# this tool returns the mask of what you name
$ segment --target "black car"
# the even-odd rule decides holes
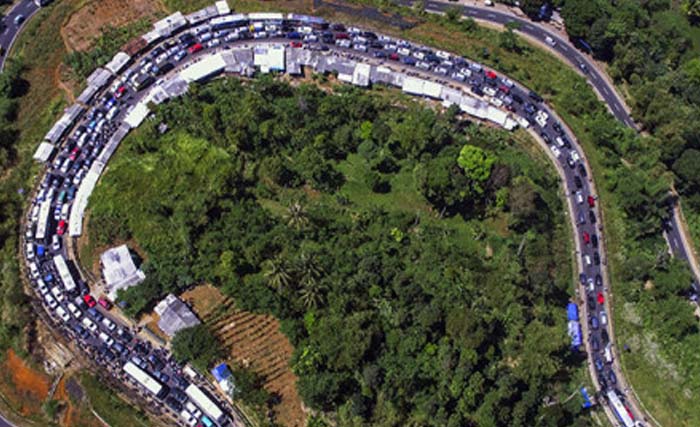
[[[559,122],[553,122],[552,126],[555,131],[559,134],[561,135],[563,132],[563,130]]]
[[[596,356],[594,360],[594,362],[595,366],[598,371],[602,371],[604,367],[604,365],[600,357]]]
[[[585,167],[582,163],[580,163],[578,164],[578,168],[580,175],[581,175],[585,177],[587,176],[587,171]]]
[[[601,331],[601,335],[602,341],[605,345],[606,344],[609,342],[609,336],[606,329],[604,327]]]
[[[482,89],[477,85],[472,85],[471,88],[472,93],[473,93],[479,96],[483,96],[484,93]]]
[[[182,404],[175,399],[171,396],[165,399],[165,401],[166,405],[176,412],[180,412],[182,409]]]
[[[594,248],[598,246],[598,238],[596,234],[591,234],[591,242]]]
[[[574,182],[577,188],[582,188],[583,184],[581,178],[579,176],[575,176],[574,178]]]
[[[579,277],[581,284],[585,284],[587,281],[587,275],[584,273],[580,273]]]
[[[163,369],[165,365],[158,357],[152,354],[148,357],[148,361],[152,364],[155,370],[159,371]]]
[[[594,310],[596,307],[596,303],[595,299],[593,295],[588,295],[587,301],[589,309],[590,310]]]
[[[76,332],[77,335],[84,339],[88,338],[89,337],[89,333],[82,325],[78,324],[74,324],[72,329]]]
[[[572,169],[574,168],[576,163],[575,163],[574,159],[573,159],[569,156],[567,156],[566,162],[567,160],[567,165]]]
[[[618,382],[617,381],[616,375],[612,369],[609,372],[608,377],[611,383],[614,385]]]
[[[598,252],[594,252],[593,258],[595,266],[596,265],[600,265],[600,257]]]
[[[603,283],[602,278],[600,274],[596,274],[595,281],[595,285],[598,287],[602,287]]]
[[[595,214],[593,210],[590,210],[589,213],[589,219],[592,224],[595,224],[596,222],[596,218]]]
[[[188,398],[186,394],[182,389],[176,388],[172,388],[170,394],[170,396],[180,403],[182,403],[186,402]]]
[[[189,382],[182,377],[177,375],[174,375],[172,379],[175,384],[179,387],[183,389],[186,389],[190,384]]]
[[[541,136],[546,143],[549,144],[552,142],[551,139],[546,133],[542,132],[541,135]]]
[[[591,340],[591,346],[592,350],[596,352],[599,351],[600,345],[599,347],[599,342],[597,338],[593,337]]]
[[[525,101],[519,95],[512,93],[511,96],[513,100],[519,104],[521,104]]]
[[[533,91],[529,91],[528,95],[529,95],[530,98],[539,103],[543,102],[543,98]]]

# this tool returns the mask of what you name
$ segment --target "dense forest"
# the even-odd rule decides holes
[[[454,108],[438,113],[392,91],[363,91],[341,85],[332,96],[313,85],[292,86],[263,77],[248,83],[228,78],[193,88],[183,99],[163,105],[149,121],[125,140],[91,199],[90,237],[101,245],[131,239],[142,251],[147,281],[120,294],[132,315],[149,309],[159,296],[205,282],[215,284],[245,309],[275,314],[295,348],[292,368],[300,376],[298,388],[307,406],[336,414],[339,425],[506,426],[588,426],[577,399],[557,403],[576,390],[575,372],[583,366],[584,356],[569,350],[564,311],[572,280],[569,239],[555,174],[537,148],[519,146],[529,139],[463,122]],[[158,133],[159,123],[169,124],[168,133]]]

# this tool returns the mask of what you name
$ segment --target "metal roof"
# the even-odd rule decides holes
[[[135,265],[126,244],[105,251],[100,257],[102,267],[102,271],[105,281],[105,288],[109,297],[112,301],[116,300],[118,289],[125,289],[137,285],[145,279],[145,274],[139,269]]]
[[[177,332],[183,329],[195,326],[202,323],[184,302],[171,293],[156,306],[154,310],[160,317],[158,324],[159,328],[170,337],[174,336]]]

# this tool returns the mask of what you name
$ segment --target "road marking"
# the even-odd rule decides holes
[[[565,45],[561,44],[560,46],[563,51],[567,51],[569,50]]]
[[[527,24],[524,26],[528,29],[532,30],[536,29],[531,25]]]
[[[496,15],[492,13],[489,13],[487,16],[491,18],[496,18]]]

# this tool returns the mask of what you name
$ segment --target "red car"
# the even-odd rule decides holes
[[[590,208],[593,208],[595,205],[595,199],[594,197],[589,195],[587,199],[588,204]]]
[[[487,70],[485,73],[486,78],[493,80],[497,78],[497,77],[496,73],[490,70]]]
[[[66,225],[66,221],[62,219],[58,222],[57,231],[57,233],[60,237],[61,236],[65,233]]]
[[[121,86],[115,91],[114,96],[115,98],[119,98],[123,95],[126,90],[126,88],[125,86]]]
[[[389,55],[389,59],[391,60],[398,61],[400,58],[398,54],[396,53],[392,53]]]
[[[111,303],[104,297],[99,297],[97,302],[103,307],[108,310],[111,308]]]
[[[597,297],[597,302],[601,305],[603,305],[605,300],[603,294],[600,292],[598,292]]]
[[[203,49],[203,46],[199,43],[196,43],[187,49],[190,54],[193,54]]]
[[[80,148],[79,147],[75,147],[71,152],[70,157],[69,155],[70,160],[74,160],[73,161],[76,159],[80,152]]]
[[[585,244],[589,244],[590,242],[590,237],[589,233],[585,232],[583,232],[583,239]]]
[[[84,303],[85,302],[90,309],[96,305],[96,302],[92,296],[88,294],[87,294],[83,296]]]
[[[509,94],[510,90],[507,86],[503,85],[501,85],[497,88],[501,91],[506,94]]]
[[[294,48],[301,48],[303,46],[302,42],[296,41],[291,41],[290,44],[291,47]]]

